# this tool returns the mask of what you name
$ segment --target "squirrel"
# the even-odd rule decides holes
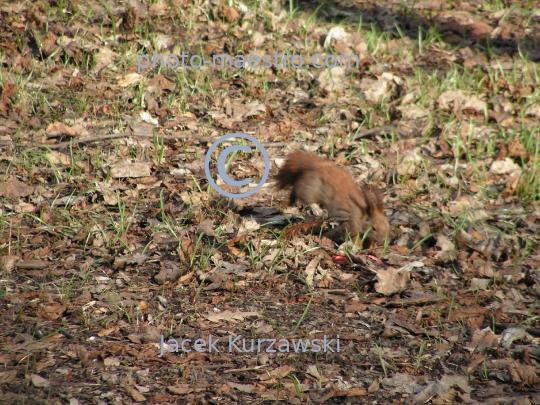
[[[373,242],[380,243],[389,235],[390,226],[384,212],[382,191],[366,186],[360,188],[356,185],[348,172],[328,160],[324,159],[313,153],[301,151],[295,151],[288,155],[284,165],[280,167],[275,177],[277,190],[282,190],[292,187],[288,205],[291,205],[298,201],[306,205],[316,203],[327,209],[330,218],[339,223],[338,227],[327,232],[323,235],[331,239],[345,240],[348,232],[353,240],[357,237],[356,244],[361,245],[365,233],[370,230],[366,240],[369,244]]]

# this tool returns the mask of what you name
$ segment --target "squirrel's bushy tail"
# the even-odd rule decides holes
[[[290,154],[284,164],[279,170],[275,178],[277,182],[276,187],[281,190],[293,185],[305,171],[315,170],[321,163],[321,158],[315,154],[301,151],[295,151]]]

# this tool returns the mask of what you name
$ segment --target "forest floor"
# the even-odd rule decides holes
[[[212,404],[216,403],[435,404],[540,404],[540,5],[538,1],[378,1],[348,0],[290,3],[262,1],[45,0],[1,2],[0,9],[0,404]],[[286,193],[274,190],[272,176],[291,150],[310,150],[345,168],[357,183],[382,188],[392,234],[385,244],[363,250],[323,238],[325,212],[315,206],[285,206]],[[221,143],[210,159],[210,174],[222,190],[235,193],[251,191],[270,172],[262,188],[246,198],[226,198],[209,183],[205,169],[206,153],[218,138],[236,132],[257,138],[269,156],[269,168],[258,150],[229,154],[227,169],[232,178],[252,180],[249,186],[232,187],[217,175],[217,155],[225,146],[251,143],[236,137]],[[245,66],[250,57],[270,55],[272,67]],[[296,56],[283,67],[283,55]],[[187,67],[175,67],[183,55]]]

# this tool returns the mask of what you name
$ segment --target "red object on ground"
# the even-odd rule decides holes
[[[342,264],[347,263],[348,259],[346,257],[339,255],[341,256],[335,256],[333,260],[335,262],[333,263],[338,263]]]
[[[338,252],[338,255],[334,257],[333,262],[343,264],[348,262],[348,259],[345,253],[341,252]],[[384,265],[384,262],[377,257],[373,255],[369,254],[360,254],[355,256],[359,257],[363,257],[368,258],[377,262]]]
[[[384,262],[377,257],[373,255],[367,254],[360,254],[356,256],[363,257],[365,257],[373,260],[379,263],[380,264],[384,264]]]

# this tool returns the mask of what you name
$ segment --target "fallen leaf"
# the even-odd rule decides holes
[[[31,195],[34,191],[36,187],[26,185],[26,184],[16,180],[9,180],[0,184],[0,197],[3,197],[13,199],[24,197]]]
[[[124,389],[127,394],[135,401],[138,402],[142,402],[146,401],[146,399],[136,388],[129,386],[125,386]]]
[[[130,73],[118,79],[118,85],[122,87],[126,87],[133,84],[140,82],[142,77],[140,74],[136,73]]]
[[[335,26],[330,29],[327,34],[323,45],[325,49],[329,47],[331,44],[333,39],[340,41],[346,42],[350,35],[345,30],[342,26]]]
[[[515,163],[509,158],[506,158],[502,160],[498,160],[493,162],[490,168],[490,173],[501,175],[515,173],[513,172],[521,173],[521,167]]]
[[[222,4],[220,10],[220,16],[225,19],[230,23],[234,22],[240,18],[240,15],[236,8]]]
[[[147,162],[140,162],[122,161],[111,165],[110,170],[110,176],[113,178],[134,178],[149,177],[151,173],[150,168],[150,164]]]
[[[231,321],[233,320],[238,321],[242,321],[246,318],[261,318],[261,315],[257,312],[244,312],[240,311],[234,312],[229,311],[225,311],[215,314],[209,314],[204,317],[211,322],[218,322],[222,320]]]
[[[376,275],[377,283],[375,283],[375,290],[379,293],[386,295],[390,295],[404,291],[407,287],[410,280],[410,275],[409,271],[405,270],[397,270],[391,267],[385,270],[379,270]]]
[[[295,369],[293,367],[289,365],[285,365],[280,367],[279,367],[267,373],[269,374],[265,375],[264,375],[260,378],[262,382],[263,381],[274,379],[281,379],[285,377],[291,372]]]
[[[69,156],[59,152],[50,152],[45,154],[46,157],[49,161],[53,165],[66,167],[71,166],[71,159]]]
[[[143,111],[139,113],[139,115],[143,121],[155,125],[153,126],[158,126],[159,124],[159,122],[157,118],[153,118],[148,112],[144,111]]]
[[[36,374],[31,374],[30,378],[33,385],[38,388],[49,388],[51,384],[48,380]]]
[[[0,270],[7,273],[11,272],[11,271],[15,266],[16,262],[19,260],[19,256],[9,255],[8,253],[8,255],[0,257]]]
[[[518,328],[512,327],[504,330],[500,337],[500,343],[503,347],[510,348],[515,340],[523,340],[526,336],[526,331],[522,328]]]
[[[257,387],[253,385],[243,384],[239,384],[231,382],[227,382],[227,385],[239,391],[247,393],[252,393],[256,388]]]
[[[110,184],[109,184],[105,182],[96,182],[96,187],[97,191],[101,193],[103,197],[106,204],[109,205],[114,206],[118,204],[116,193],[113,192],[111,188]]]
[[[86,136],[90,135],[86,129],[81,125],[77,124],[70,127],[60,122],[56,122],[48,125],[46,130],[47,134],[57,136],[61,135],[65,135],[73,137]]]
[[[464,346],[464,349],[468,350],[472,352],[483,352],[484,349],[489,348],[497,347],[499,343],[500,336],[493,333],[489,327],[481,330],[476,331],[473,335],[470,343]]]
[[[487,107],[486,102],[481,99],[482,96],[471,94],[463,90],[447,90],[439,96],[438,101],[440,108],[451,110],[452,108],[459,111],[470,110],[476,113],[484,113]]]
[[[526,384],[531,387],[535,386],[540,382],[540,378],[537,374],[535,365],[531,365],[521,364],[518,361],[514,360],[508,367],[509,374],[514,382],[518,383],[522,383]]]
[[[319,86],[325,90],[330,93],[335,92],[341,93],[345,91],[348,87],[348,83],[345,79],[345,69],[341,67],[336,67],[331,69],[322,69],[317,78],[317,82]]]

